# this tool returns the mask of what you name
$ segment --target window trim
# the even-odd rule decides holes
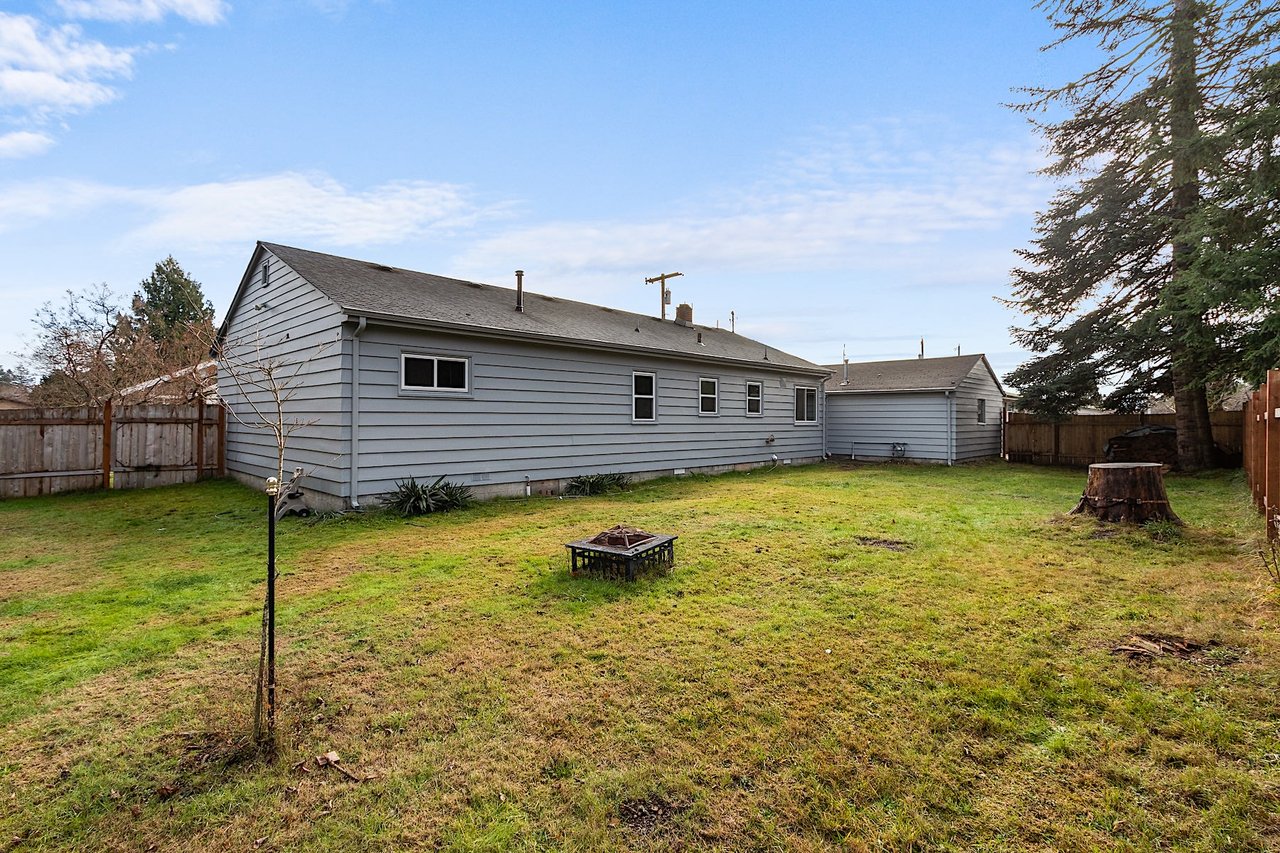
[[[764,391],[764,382],[759,380],[747,380],[745,383],[745,394],[744,411],[746,417],[763,417]],[[759,411],[753,412],[750,409],[750,405],[753,399],[757,400],[759,404]],[[754,399],[750,393],[753,386],[758,389],[758,394]]]
[[[469,395],[472,390],[471,361],[468,357],[429,352],[400,351],[400,392],[410,394],[429,394]],[[437,384],[433,386],[410,385],[406,384],[406,363],[409,358],[433,360],[437,364],[433,370],[437,379]],[[438,363],[442,361],[459,362],[463,365],[464,377],[464,384],[463,388],[443,387],[438,386]]]
[[[794,424],[798,426],[815,426],[819,424],[818,415],[818,390],[816,386],[810,386],[797,384],[794,386],[793,405],[793,418],[795,413],[795,408],[794,403],[801,392],[812,392],[814,402],[812,419],[803,420],[795,419]]]
[[[982,425],[987,425],[988,421],[987,415],[986,398],[978,398],[977,403],[977,424]]]
[[[632,370],[632,381],[631,395],[632,399],[632,422],[642,424],[656,423],[658,419],[658,390],[656,373],[649,371],[640,371]],[[636,417],[636,399],[651,399],[653,403],[653,416],[647,419]],[[652,382],[652,395],[637,395],[635,381],[637,376],[648,376]]]
[[[719,398],[719,389],[720,381],[718,377],[714,377],[700,376],[698,380],[697,412],[700,417],[718,417],[720,413]],[[703,393],[701,385],[705,382],[709,382],[714,383],[715,389],[713,395],[709,397],[714,400],[715,410],[708,412],[703,410],[702,406],[703,400],[710,396]]]

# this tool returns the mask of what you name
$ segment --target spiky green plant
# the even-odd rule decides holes
[[[397,482],[395,491],[389,494],[384,502],[387,508],[405,517],[411,517],[436,512],[442,512],[464,508],[472,502],[472,495],[470,487],[460,484],[446,481],[443,475],[430,484],[417,482],[411,475],[407,480]]]

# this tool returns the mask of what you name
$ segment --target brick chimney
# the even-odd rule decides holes
[[[693,310],[691,305],[687,303],[682,303],[677,306],[675,322],[680,325],[685,326],[693,326]]]

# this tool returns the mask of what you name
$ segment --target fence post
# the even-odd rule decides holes
[[[227,415],[226,404],[220,402],[218,409],[218,439],[217,443],[218,451],[217,464],[219,477],[226,477],[227,472],[226,463],[227,421]]]
[[[1055,421],[1053,425],[1053,446],[1050,465],[1059,465],[1060,447],[1060,423]]]
[[[205,423],[205,405],[203,397],[197,399],[197,413],[194,432],[196,464],[196,481],[203,479],[205,463],[204,441]]]
[[[112,485],[111,480],[112,442],[113,435],[112,414],[112,400],[108,399],[103,405],[102,414],[102,489],[110,489]]]
[[[1275,539],[1280,532],[1276,529],[1277,505],[1280,501],[1280,427],[1276,425],[1277,414],[1280,410],[1280,370],[1269,370],[1267,377],[1265,436],[1266,456],[1264,501],[1265,499],[1268,538]]]

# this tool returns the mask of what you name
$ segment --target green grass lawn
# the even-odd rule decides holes
[[[995,464],[959,468],[829,465],[647,483],[610,498],[492,502],[463,512],[409,522],[384,516],[280,524],[281,752],[271,764],[235,748],[248,729],[263,585],[265,498],[231,483],[0,502],[0,843],[13,849],[320,850],[439,848],[454,850],[907,850],[1262,850],[1280,847],[1280,666],[1276,600],[1249,545],[1261,530],[1238,473],[1166,478],[1185,531],[1109,528],[1062,515],[1078,499],[1085,473]],[[620,522],[679,535],[676,569],[630,585],[569,577],[563,544]],[[1211,645],[1187,659],[1129,660],[1111,650],[1135,634],[1175,635]],[[333,749],[364,782],[302,762]]]

